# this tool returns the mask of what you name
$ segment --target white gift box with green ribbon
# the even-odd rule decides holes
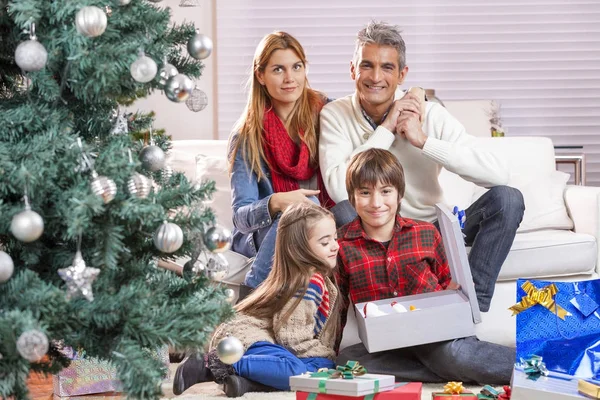
[[[394,389],[395,381],[395,377],[391,375],[367,374],[359,376],[355,376],[351,379],[344,379],[340,377],[336,378],[319,376],[310,377],[314,374],[307,373],[302,375],[294,376],[290,377],[290,386],[292,391],[300,391],[314,393],[332,394],[357,397],[387,391]]]

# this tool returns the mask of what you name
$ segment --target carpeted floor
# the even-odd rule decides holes
[[[166,399],[186,399],[209,400],[222,400],[227,398],[218,384],[212,383],[202,383],[191,387],[179,396],[174,396],[172,390],[172,383],[170,381],[163,383],[163,391]],[[290,400],[295,400],[295,392],[282,392],[262,393],[257,392],[253,393],[247,393],[239,399],[245,399]],[[431,393],[435,391],[442,391],[443,384],[424,384],[421,400],[431,400]],[[475,393],[479,393],[481,387],[469,386],[464,387]],[[173,364],[171,367],[171,377],[174,375],[177,365]]]

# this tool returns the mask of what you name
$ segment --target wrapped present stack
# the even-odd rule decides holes
[[[73,396],[79,396],[102,393],[115,395],[116,392],[122,392],[122,385],[118,378],[116,369],[109,361],[86,357],[84,351],[77,352],[72,349],[67,347],[62,350],[63,354],[72,360],[70,366],[64,369],[58,374],[53,376],[53,388],[55,399],[60,399],[73,398]],[[164,347],[152,353],[155,357],[165,364],[167,368],[167,374],[164,379],[169,379],[168,368],[169,364],[168,347]]]
[[[421,400],[422,383],[395,383],[395,378],[391,375],[368,374],[365,368],[355,361],[349,361],[345,366],[338,366],[334,369],[323,369],[316,372],[290,377],[290,386],[292,391],[296,391],[296,400],[345,400],[351,397],[355,399],[374,400]]]

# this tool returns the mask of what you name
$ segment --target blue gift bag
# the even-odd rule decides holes
[[[585,378],[600,379],[600,279],[575,282],[555,282],[519,279],[517,283],[517,304],[510,308],[517,316],[517,360],[535,355],[541,356],[549,370]]]

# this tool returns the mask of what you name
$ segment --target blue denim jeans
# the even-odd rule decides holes
[[[315,372],[320,368],[335,368],[334,362],[326,358],[299,358],[280,345],[273,344],[268,342],[257,342],[250,346],[242,358],[233,365],[236,374],[243,377],[262,384],[284,391],[290,391],[289,378],[292,376],[299,375],[308,372]]]

